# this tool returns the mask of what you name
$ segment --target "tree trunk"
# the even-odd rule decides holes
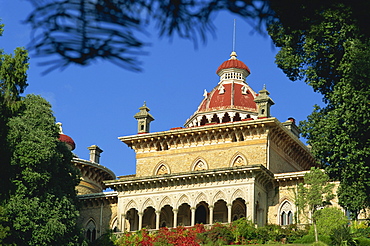
[[[318,234],[317,229],[316,222],[314,219],[313,223],[314,227],[315,238],[315,242],[318,242]]]

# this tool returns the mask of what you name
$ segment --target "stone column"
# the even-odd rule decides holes
[[[213,223],[213,214],[214,206],[210,205],[212,206],[209,206],[209,224],[212,225]]]
[[[195,212],[196,208],[195,207],[191,207],[191,226],[194,226],[195,224]]]
[[[123,232],[127,229],[126,228],[125,229],[126,225],[125,221],[126,219],[124,215],[121,215],[121,223],[122,223],[121,227],[121,231]],[[118,221],[117,225],[119,223]]]
[[[234,118],[236,114],[235,112],[228,112],[229,116],[231,120],[231,122],[234,122]]]
[[[245,204],[245,218],[248,218],[248,206],[249,202],[246,201]]]
[[[160,217],[161,211],[155,211],[156,215],[156,230],[159,230],[160,224]]]
[[[231,223],[231,219],[232,213],[231,215],[232,211],[232,204],[227,204],[228,212],[228,223]]]
[[[173,209],[173,228],[176,228],[177,226],[177,221],[178,209]]]
[[[138,230],[141,230],[142,228],[143,213],[144,212],[139,212],[138,215],[139,219]]]

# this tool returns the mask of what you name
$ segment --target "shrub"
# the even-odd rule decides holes
[[[314,218],[316,219],[317,229],[319,235],[323,235],[330,236],[333,232],[333,230],[344,225],[347,225],[348,221],[348,220],[343,212],[339,208],[331,207],[326,207],[326,208],[319,210],[315,211]],[[314,232],[313,231],[310,233],[314,234]],[[311,229],[313,230],[313,227]]]
[[[356,238],[355,241],[357,246],[369,246],[370,244],[370,238],[360,237],[358,238]]]
[[[161,228],[156,235],[155,239],[154,240],[154,246],[158,245],[162,246],[167,245],[172,246],[170,245],[183,246],[196,246],[200,245],[198,243],[199,239],[197,239],[197,234],[205,232],[204,226],[202,225],[197,225],[195,226],[187,229],[183,227],[179,227],[172,229],[165,228]]]
[[[332,234],[330,237],[331,241],[331,245],[337,246],[348,245],[356,245],[350,232],[350,228],[348,226],[344,225],[343,225],[339,227],[335,229],[334,229]]]
[[[257,235],[256,234],[257,229],[255,227],[253,223],[245,218],[240,218],[232,223],[231,226],[231,230],[233,237],[235,243],[241,242],[245,240],[249,240],[256,239]]]
[[[231,231],[231,227],[228,225],[224,225],[219,223],[215,223],[209,230],[202,233],[198,234],[198,238],[202,244],[219,245],[230,244],[233,240],[233,235]]]
[[[260,226],[257,230],[257,237],[259,241],[259,242],[264,243],[272,241],[280,241],[283,237],[284,239],[285,235],[283,235],[281,226],[272,224],[261,227]]]
[[[99,237],[98,239],[94,241],[89,243],[88,245],[91,246],[114,246],[114,241],[112,232],[108,232]]]
[[[299,239],[308,234],[308,229],[310,228],[299,229],[296,224],[291,224],[284,228],[283,227],[282,233],[286,239],[287,244],[288,243],[292,243]]]
[[[153,239],[146,229],[143,229],[139,231],[133,233],[129,232],[124,233],[122,236],[115,241],[115,245],[124,246],[153,246]]]

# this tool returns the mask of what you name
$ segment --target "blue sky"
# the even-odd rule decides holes
[[[236,19],[236,50],[238,57],[251,69],[251,74],[247,79],[248,84],[257,92],[262,89],[265,83],[275,104],[271,109],[271,114],[282,122],[293,116],[298,121],[304,120],[312,111],[314,104],[321,104],[321,97],[303,82],[291,82],[274,63],[274,57],[278,51],[273,45],[269,37],[256,33],[248,23],[236,16],[223,12],[215,16],[216,38],[209,35],[207,43],[195,49],[192,41],[176,38],[159,38],[155,29],[148,28],[150,35],[143,40],[152,44],[143,50],[149,53],[138,57],[144,70],[139,73],[125,70],[106,61],[99,61],[89,66],[72,65],[63,70],[56,70],[46,75],[41,74],[46,68],[37,64],[49,59],[45,58],[36,58],[31,54],[27,93],[39,94],[51,103],[57,121],[63,122],[63,132],[72,137],[76,143],[75,154],[84,159],[90,158],[87,147],[95,144],[104,150],[101,156],[101,164],[111,169],[117,176],[135,173],[135,152],[117,139],[118,137],[137,134],[137,122],[133,117],[145,100],[155,119],[151,125],[151,132],[166,131],[173,127],[183,126],[185,122],[196,110],[202,99],[204,89],[210,92],[219,80],[215,72],[219,65],[229,58],[232,49],[233,19]],[[15,0],[0,0],[0,17],[5,25],[5,31],[0,40],[0,47],[10,54],[16,46],[26,46],[30,41],[30,27],[21,23],[31,11],[31,6],[27,1]]]

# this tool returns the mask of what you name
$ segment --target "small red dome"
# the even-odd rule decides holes
[[[250,75],[250,69],[241,61],[237,59],[237,55],[235,51],[233,51],[230,56],[230,59],[222,63],[218,68],[216,72],[216,74],[219,74],[220,71],[224,69],[233,68],[241,69],[246,70]]]
[[[59,136],[59,140],[62,142],[66,143],[67,145],[70,149],[70,150],[74,150],[76,146],[74,140],[70,137],[69,136],[64,134],[60,134]]]
[[[231,59],[222,63],[218,68],[216,72],[217,74],[223,69],[231,68],[235,68],[242,69],[248,71],[248,73],[250,73],[250,69],[241,61],[236,59]]]

